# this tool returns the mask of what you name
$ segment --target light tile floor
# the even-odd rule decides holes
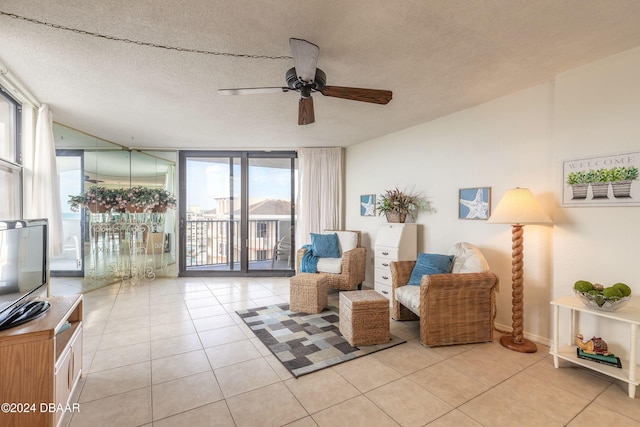
[[[628,399],[626,384],[597,375],[588,369],[571,367],[555,369],[547,347],[540,345],[537,354],[521,354],[507,350],[497,342],[481,344],[430,348],[421,346],[418,339],[418,322],[391,322],[392,333],[405,339],[407,343],[295,379],[257,339],[235,314],[235,310],[289,301],[289,278],[161,278],[151,282],[113,284],[84,294],[84,343],[83,376],[73,399],[80,403],[80,412],[66,415],[64,426],[104,426],[293,426],[564,426],[640,426],[640,398]],[[52,294],[78,293],[82,287],[80,279],[53,278]],[[337,305],[338,292],[330,291],[329,304]]]

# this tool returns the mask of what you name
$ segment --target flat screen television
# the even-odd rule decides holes
[[[16,326],[40,316],[48,309],[49,305],[46,301],[38,301],[34,298],[47,283],[48,243],[48,222],[45,218],[44,219],[22,220],[0,221],[0,330]]]

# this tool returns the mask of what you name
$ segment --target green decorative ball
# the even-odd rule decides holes
[[[613,288],[615,288],[621,291],[623,297],[630,296],[631,294],[631,288],[627,285],[623,283],[617,283],[613,285]]]
[[[592,283],[588,281],[584,280],[579,280],[575,282],[574,287],[577,291],[582,292],[588,292],[594,289],[594,287]]]
[[[623,297],[623,293],[618,288],[612,287],[606,287],[602,292],[603,296],[608,299],[615,300],[616,300]]]

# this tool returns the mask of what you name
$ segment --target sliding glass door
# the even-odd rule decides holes
[[[295,264],[294,255],[294,226],[294,213],[293,209],[294,191],[294,176],[295,158],[266,157],[265,153],[250,153],[247,170],[248,180],[248,244],[249,270],[291,270]]]
[[[62,212],[64,245],[62,253],[56,256],[52,256],[50,262],[51,276],[84,276],[84,234],[86,219],[82,217],[84,210],[73,212],[68,202],[69,196],[82,193],[84,183],[86,178],[83,173],[83,150],[56,150],[56,157]]]
[[[293,242],[295,215],[293,202],[295,193],[295,152],[211,152],[189,151],[180,153],[180,271],[180,275],[273,275],[292,274],[295,263]]]

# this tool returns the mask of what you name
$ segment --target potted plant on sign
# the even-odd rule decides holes
[[[587,180],[587,175],[585,171],[576,171],[568,174],[567,177],[567,185],[571,186],[572,192],[572,200],[582,200],[587,198],[588,188],[590,184]]]
[[[633,181],[638,179],[639,169],[633,165],[628,167],[616,167],[611,170],[611,177],[613,194],[615,198],[630,198],[630,193],[631,185]]]
[[[379,215],[385,214],[388,222],[395,223],[404,223],[407,216],[412,217],[413,218],[416,212],[422,208],[422,200],[418,194],[407,193],[400,190],[397,187],[391,190],[387,190],[379,196],[379,200],[377,208]]]
[[[595,170],[590,170],[587,174],[589,178],[589,182],[591,183],[592,193],[594,199],[603,199],[608,198],[608,194],[609,184],[611,180],[611,175],[609,169],[602,168]]]

